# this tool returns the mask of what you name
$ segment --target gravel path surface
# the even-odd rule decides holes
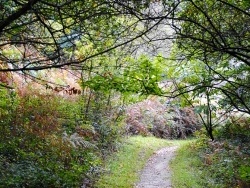
[[[137,188],[171,188],[171,175],[169,167],[169,162],[174,156],[175,152],[178,147],[179,146],[170,146],[172,147],[167,147],[162,149],[158,151],[148,160],[147,164],[141,173],[140,180],[140,182],[134,187]]]

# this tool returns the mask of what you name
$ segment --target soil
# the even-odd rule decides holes
[[[155,153],[148,161],[144,169],[142,170],[140,178],[140,182],[136,185],[135,184],[135,188],[172,188],[171,183],[171,174],[170,170],[169,165],[170,160],[174,157],[176,149],[179,147],[177,146],[170,146],[172,147],[167,147],[160,150],[156,152]]]

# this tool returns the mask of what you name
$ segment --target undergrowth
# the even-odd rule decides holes
[[[197,114],[195,114],[194,109],[189,107],[181,108],[177,105],[176,106],[174,101],[170,102],[161,98],[153,97],[143,101],[129,106],[126,111],[126,124],[127,122],[126,130],[128,134],[135,135],[142,135],[144,136],[149,135],[153,135],[159,138],[172,139],[184,139],[190,136],[192,136],[195,131],[201,129],[201,123],[198,118]]]
[[[23,95],[19,95],[14,92],[0,88],[0,187],[53,187],[57,188],[68,187],[81,187],[86,179],[90,179],[94,176],[99,173],[99,167],[103,161],[103,156],[115,149],[114,143],[121,135],[117,129],[122,130],[121,126],[118,125],[119,121],[116,121],[116,125],[110,123],[109,119],[101,118],[106,122],[98,122],[97,127],[94,121],[84,118],[81,110],[83,102],[77,99],[67,100],[57,95],[40,93],[35,91],[28,91]],[[97,114],[102,114],[101,108]]]
[[[227,188],[229,187],[246,188],[250,187],[250,146],[249,144],[250,140],[249,119],[245,118],[238,122],[228,122],[215,131],[216,141],[209,141],[203,132],[197,132],[198,140],[182,146],[178,152],[175,159],[170,163],[173,171],[172,182],[173,180],[173,187],[178,188],[185,188],[194,187],[201,188],[205,187],[212,188]]]

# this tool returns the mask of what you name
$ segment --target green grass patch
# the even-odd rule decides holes
[[[196,152],[192,149],[193,145],[193,141],[188,141],[183,143],[178,151],[177,150],[176,156],[171,162],[170,166],[172,170],[172,186],[175,188],[199,188],[203,187],[201,182],[200,179],[200,173],[198,168],[196,167],[202,164],[200,159]]]
[[[105,167],[106,171],[105,173],[99,180],[94,187],[103,188],[115,188],[120,187],[129,188],[134,186],[139,179],[139,172],[145,165],[150,156],[153,155],[154,151],[158,150],[169,145],[175,144],[179,144],[181,142],[169,141],[153,137],[149,137],[136,136],[130,137],[124,142],[124,144],[118,152],[108,160]]]

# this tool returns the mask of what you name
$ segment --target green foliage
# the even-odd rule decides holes
[[[249,142],[250,140],[250,132],[249,128],[250,118],[248,117],[242,117],[232,116],[225,124],[220,127],[219,126],[216,130],[216,134],[219,139],[231,139],[238,140],[244,142]]]
[[[4,88],[0,88],[0,119],[2,119],[6,118],[10,115],[12,111],[14,111],[18,103],[18,99],[14,91],[9,89]]]
[[[229,112],[236,109],[245,113],[248,113],[249,98],[246,90],[248,77],[243,78],[242,75],[247,75],[248,67],[242,65],[233,69],[230,66],[226,60],[219,63],[216,63],[207,61],[205,62],[198,59],[197,60],[195,55],[193,57],[183,60],[181,64],[175,61],[168,61],[170,66],[171,67],[166,68],[168,77],[170,79],[175,83],[165,92],[169,93],[173,96],[179,96],[180,98],[179,102],[181,106],[192,106],[195,108],[195,112],[199,115],[207,131],[207,135],[212,139],[214,139],[213,133],[216,126],[220,126],[221,119],[226,118],[224,116]],[[183,53],[174,48],[172,54],[173,57],[177,58]],[[220,114],[216,113],[220,111]]]
[[[193,49],[199,49],[206,50],[211,54],[207,53],[208,57],[214,58],[213,57],[214,54],[218,55],[220,53],[225,53],[228,51],[224,51],[220,48],[216,49],[214,47],[219,47],[220,43],[223,46],[232,45],[229,47],[233,47],[237,48],[242,47],[241,51],[245,53],[246,48],[250,41],[244,41],[244,38],[248,36],[248,32],[241,33],[240,37],[236,35],[242,31],[242,30],[246,30],[247,24],[243,23],[250,19],[247,13],[249,7],[245,1],[240,2],[228,0],[223,2],[221,1],[210,0],[200,1],[196,0],[191,2],[187,1],[185,3],[185,8],[180,11],[180,18],[185,18],[186,17],[188,21],[182,23],[182,32],[189,35],[193,35],[194,39],[188,38],[182,40],[185,41],[185,44],[179,44],[184,46],[186,44]],[[239,43],[232,43],[237,40],[240,41],[243,41]],[[203,40],[209,41],[206,44]],[[197,54],[202,54],[202,52],[197,52]],[[210,44],[214,42],[213,46]]]
[[[239,174],[241,179],[245,181],[250,183],[250,166],[242,165],[239,167]]]
[[[202,93],[202,89],[210,88],[212,90],[209,95],[220,95],[219,106],[227,110],[235,108],[240,111],[249,113],[249,90],[248,86],[249,80],[249,40],[245,40],[245,38],[249,38],[249,24],[248,3],[245,1],[238,2],[229,0],[225,1],[206,0],[204,1],[185,1],[182,9],[180,10],[179,15],[180,19],[182,19],[180,36],[177,42],[178,52],[176,57],[179,57],[186,60],[182,64],[188,71],[185,75],[190,75],[187,83],[189,84],[188,88],[196,94],[201,95]],[[199,64],[200,68],[196,66]],[[187,65],[185,63],[187,59]],[[197,67],[199,71],[197,73]]]
[[[173,171],[173,175],[172,179],[173,183],[173,187],[179,188],[194,187],[200,188],[205,187],[212,188],[216,187],[220,188],[233,187],[238,187],[243,188],[249,186],[249,155],[242,155],[241,151],[238,150],[237,145],[230,145],[233,143],[227,142],[210,142],[202,140],[202,141],[199,140],[194,143],[184,146],[177,152],[176,157],[172,162],[171,165]]]
[[[15,100],[19,100],[14,109],[7,107],[8,113],[4,113],[6,119],[10,120],[1,122],[0,151],[0,160],[1,166],[0,181],[0,187],[79,187],[82,183],[84,175],[92,168],[100,164],[100,160],[94,145],[84,140],[79,136],[68,139],[64,139],[62,135],[65,130],[60,123],[60,115],[66,115],[62,113],[61,100],[57,96],[49,95],[43,95],[33,92]],[[6,103],[1,104],[8,104],[9,96],[1,97]],[[74,147],[73,141],[79,143],[82,147]]]
[[[219,126],[220,118],[216,114],[217,111],[230,112],[236,110],[250,114],[249,87],[249,40],[244,40],[249,37],[249,20],[248,7],[246,1],[237,2],[232,0],[222,1],[209,0],[201,1],[195,0],[193,1],[184,1],[180,6],[181,8],[177,10],[177,16],[180,21],[176,25],[177,39],[172,51],[171,58],[177,60],[168,61],[170,65],[167,69],[168,78],[174,80],[174,86],[169,89],[172,95],[181,96],[180,105],[191,105],[196,106],[196,111],[201,114],[200,116],[207,131],[208,136],[214,140],[213,131],[214,127]]]
[[[88,87],[96,91],[102,91],[106,92],[111,90],[115,90],[124,93],[136,93],[148,95],[151,94],[160,94],[161,90],[158,85],[159,81],[161,81],[161,77],[162,73],[160,67],[162,60],[161,58],[156,58],[152,61],[145,56],[141,56],[140,58],[136,59],[131,58],[127,58],[126,63],[127,65],[123,68],[118,69],[114,70],[106,70],[101,74],[96,75],[89,80],[82,83],[83,87]]]
[[[16,68],[34,70],[35,66],[40,70],[44,66],[48,68],[72,64],[79,64],[95,57],[101,55],[114,49],[129,40],[136,39],[137,32],[139,32],[137,27],[138,21],[136,17],[128,16],[134,14],[134,11],[141,11],[149,6],[150,1],[137,1],[133,0],[124,2],[100,0],[72,1],[66,3],[62,1],[57,1],[53,0],[49,2],[38,1],[30,2],[28,1],[20,2],[12,1],[1,1],[1,23],[0,31],[2,41],[12,41],[1,43],[3,47],[0,51],[5,53],[0,54],[2,63],[6,65],[11,61]],[[36,58],[43,58],[44,61],[51,60],[51,65],[41,62],[36,62]],[[34,51],[34,53],[25,53],[26,49]],[[27,55],[32,64],[26,62]],[[29,46],[27,41],[33,44]]]
[[[115,92],[110,91],[108,93],[90,90],[90,92],[85,95],[83,100],[87,100],[82,104],[81,111],[82,115],[81,119],[82,121],[79,125],[79,130],[85,130],[85,132],[90,134],[97,143],[97,147],[98,146],[104,158],[109,153],[116,150],[116,145],[119,140],[119,138],[123,135],[124,131],[124,123],[123,118],[124,120],[123,114],[124,112],[121,106],[124,105],[120,98],[121,96]]]
[[[241,134],[245,131],[245,135],[249,135],[249,128],[245,129],[242,125],[241,128],[231,129],[236,132],[228,132],[228,128],[234,127],[232,125],[228,126],[220,127],[220,129],[217,133],[217,137],[221,139],[212,142],[207,139],[204,133],[197,133],[198,139],[196,142],[191,145],[180,150],[172,164],[177,170],[180,164],[187,163],[183,166],[181,174],[187,174],[186,177],[195,177],[195,182],[198,182],[197,186],[192,185],[186,186],[186,181],[189,181],[184,177],[184,181],[180,181],[174,180],[174,184],[178,187],[219,187],[217,188],[226,187],[241,187],[239,188],[249,187],[250,183],[249,174],[249,164],[250,166],[249,140]],[[173,164],[179,160],[180,160],[180,163]],[[174,177],[178,171],[176,173],[174,169]],[[191,163],[190,161],[195,161],[195,163]]]
[[[89,127],[89,122],[83,120],[84,114],[82,113],[83,103],[83,99],[73,99],[71,100],[66,98],[62,98],[57,101],[58,102],[58,106],[57,107],[60,115],[59,116],[59,121],[66,133],[73,134],[77,126],[81,126],[83,127],[86,125],[87,128],[91,129],[91,124]]]

